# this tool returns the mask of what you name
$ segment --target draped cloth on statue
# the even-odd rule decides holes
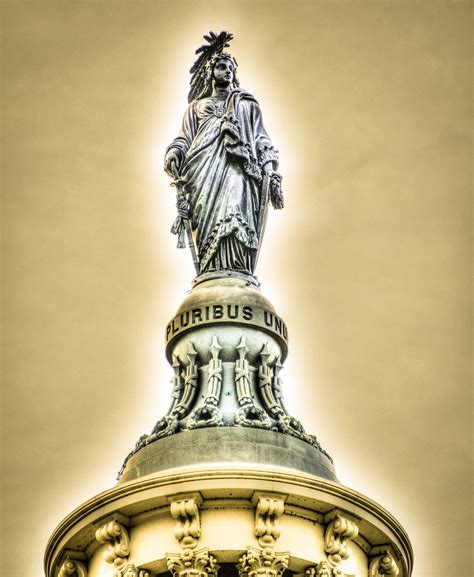
[[[169,147],[180,150],[182,157],[180,176],[185,183],[184,188],[190,203],[190,221],[196,244],[201,272],[227,269],[253,274],[259,239],[258,225],[261,200],[262,168],[270,160],[276,165],[277,157],[262,122],[259,105],[252,95],[239,89],[233,89],[225,100],[213,97],[193,101],[187,109],[180,134]]]

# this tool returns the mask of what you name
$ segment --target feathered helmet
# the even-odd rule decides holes
[[[234,66],[234,78],[233,85],[236,87],[240,85],[235,75],[235,70],[237,67],[237,63],[233,57],[228,53],[224,52],[224,48],[228,47],[230,42],[233,38],[233,34],[223,31],[218,34],[211,31],[203,37],[208,43],[201,46],[194,52],[200,55],[189,71],[192,75],[190,83],[191,87],[188,96],[188,103],[211,95],[212,89],[212,78],[213,68],[216,61],[222,58],[230,59]]]

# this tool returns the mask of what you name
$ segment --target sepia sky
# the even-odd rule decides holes
[[[259,99],[267,129],[280,152],[286,210],[270,213],[257,272],[263,291],[289,326],[290,354],[282,375],[287,405],[334,458],[340,481],[377,501],[397,517],[410,535],[415,553],[414,577],[470,577],[470,336],[471,34],[471,2],[453,1],[143,1],[3,1],[0,6],[2,21],[2,136],[4,211],[4,316],[2,572],[10,577],[41,577],[44,547],[52,530],[74,507],[113,484],[124,457],[168,408],[171,372],[164,355],[164,328],[189,290],[193,274],[191,255],[175,248],[176,238],[168,233],[175,216],[174,192],[161,168],[164,150],[177,133],[186,104],[190,64],[205,32],[226,29],[235,35],[231,51],[238,61],[240,84]]]

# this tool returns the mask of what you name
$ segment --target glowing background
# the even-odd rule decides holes
[[[190,254],[175,250],[176,239],[168,232],[175,215],[174,192],[162,170],[163,150],[177,132],[186,104],[188,70],[202,35],[210,29],[232,31],[241,84],[260,99],[268,132],[280,150],[287,209],[271,213],[258,271],[265,292],[290,328],[290,354],[284,373],[287,404],[333,456],[341,480],[384,505],[405,525],[415,547],[415,577],[470,577],[469,503],[470,391],[469,370],[469,246],[471,2],[144,2],[146,1],[3,2],[3,125],[5,376],[3,411],[3,572],[10,577],[41,576],[44,546],[54,526],[77,505],[114,483],[115,473],[141,433],[148,432],[168,407],[171,372],[164,358],[164,329],[189,287],[193,272]]]

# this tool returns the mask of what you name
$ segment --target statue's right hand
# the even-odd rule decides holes
[[[175,148],[170,148],[165,157],[164,164],[164,168],[168,175],[174,178],[176,178],[178,174],[181,161],[181,152]]]

